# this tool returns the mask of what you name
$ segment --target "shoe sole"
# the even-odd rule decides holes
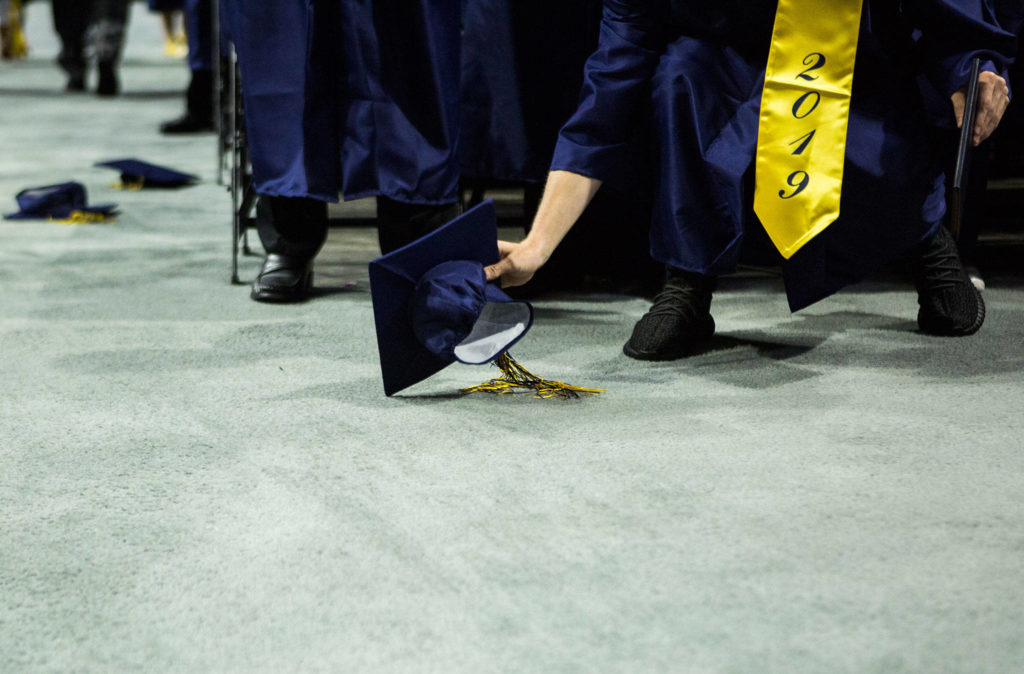
[[[693,340],[680,345],[670,351],[662,351],[658,352],[644,351],[633,348],[629,340],[623,345],[623,354],[633,359],[653,362],[678,360],[695,354],[713,337],[716,327],[713,317],[709,316],[704,329],[705,334]]]

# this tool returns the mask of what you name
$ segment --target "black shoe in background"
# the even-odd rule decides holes
[[[68,92],[84,92],[86,88],[85,84],[87,64],[82,53],[82,46],[77,45],[65,45],[57,59],[58,63],[67,75],[67,81],[65,89]]]
[[[986,310],[982,295],[972,282],[961,263],[956,244],[948,230],[941,226],[937,233],[914,252],[913,267],[919,305],[918,324],[921,331],[927,334],[938,336],[967,336],[976,333],[984,322]]]
[[[624,354],[634,359],[654,361],[675,360],[693,354],[714,335],[715,323],[710,313],[710,305],[716,279],[706,275],[670,269],[663,289],[655,298],[653,306],[636,325],[630,339],[623,347]]]
[[[193,70],[188,88],[186,92],[186,113],[179,118],[160,124],[160,132],[164,134],[187,134],[211,132],[215,131],[214,116],[214,79],[212,70]]]
[[[98,63],[98,81],[96,93],[100,96],[105,97],[111,97],[116,96],[121,92],[116,70],[116,63],[112,61],[102,61]]]
[[[302,197],[281,197],[261,195],[257,203],[256,214],[256,225],[261,242],[268,253],[260,272],[252,286],[251,297],[255,301],[281,303],[300,302],[307,299],[311,291],[313,279],[313,260],[326,240],[327,232],[327,203],[318,200]]]
[[[68,75],[65,91],[69,93],[80,93],[86,91],[85,76],[85,72]]]
[[[204,133],[216,131],[212,118],[197,118],[186,112],[186,114],[176,119],[162,123],[159,128],[160,133],[167,135],[188,134]]]

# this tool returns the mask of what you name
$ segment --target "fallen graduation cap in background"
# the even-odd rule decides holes
[[[538,378],[524,369],[509,356],[507,351],[527,333],[534,319],[531,304],[513,300],[496,285],[487,283],[484,267],[498,262],[497,221],[493,201],[487,201],[407,246],[372,261],[368,267],[385,395],[390,396],[427,378],[456,361],[468,364],[496,363],[503,376],[462,392],[531,393],[540,398],[557,397],[567,399],[598,394],[603,390],[583,388]]]
[[[63,183],[39,187],[28,188],[16,194],[16,200],[20,211],[5,215],[6,219],[18,220],[25,219],[47,219],[65,222],[80,223],[108,222],[112,221],[118,206],[112,203],[88,206],[86,186],[78,182],[70,181]]]
[[[120,189],[137,190],[145,188],[174,188],[194,185],[200,180],[198,176],[181,172],[174,169],[149,163],[138,159],[126,159],[98,162],[94,166],[114,169],[121,173],[120,183],[114,186]]]

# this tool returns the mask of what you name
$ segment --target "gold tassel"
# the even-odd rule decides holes
[[[145,177],[140,177],[133,179],[121,179],[123,180],[110,184],[113,189],[128,191],[138,191],[144,188],[145,181]]]
[[[566,384],[562,382],[545,380],[529,372],[506,352],[497,357],[493,363],[501,370],[503,376],[473,387],[461,390],[465,394],[484,392],[500,395],[512,395],[533,393],[534,397],[539,399],[558,398],[565,400],[575,399],[584,396],[597,396],[606,389],[585,388]]]
[[[8,22],[2,27],[3,35],[1,40],[2,46],[2,59],[24,59],[28,54],[28,44],[25,37],[22,20],[23,13],[21,0],[13,0],[9,7]]]
[[[49,220],[58,224],[79,225],[110,223],[115,223],[117,219],[100,213],[78,211],[74,211],[65,218],[50,218]]]

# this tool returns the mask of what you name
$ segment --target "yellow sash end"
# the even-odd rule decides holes
[[[779,0],[761,104],[755,171],[756,175],[754,209],[766,231],[781,254],[788,259],[839,217],[850,106],[863,0]]]

